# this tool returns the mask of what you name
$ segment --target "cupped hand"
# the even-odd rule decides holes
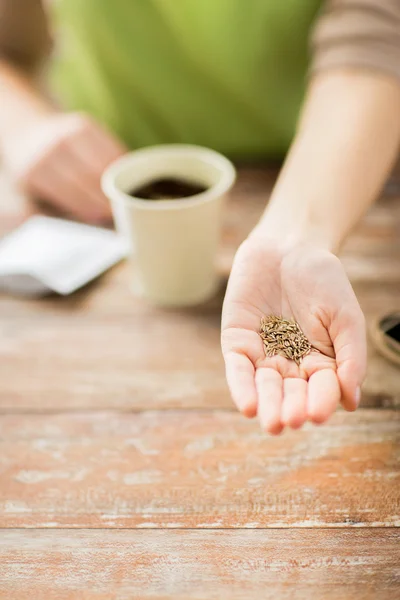
[[[366,363],[366,338],[364,317],[350,283],[338,258],[326,250],[307,244],[297,244],[283,249],[280,242],[266,239],[259,232],[250,236],[240,247],[235,258],[224,302],[222,318],[222,348],[225,361],[227,381],[234,401],[240,411],[250,417],[258,415],[262,428],[269,433],[280,434],[286,425],[294,429],[301,427],[307,419],[320,424],[328,419],[340,402],[347,411],[356,410],[359,401],[361,384],[365,375]],[[266,357],[259,331],[261,317],[271,314],[280,315],[297,321],[310,342],[319,352],[313,351],[303,359],[299,365],[281,356]]]
[[[108,164],[125,152],[126,148],[111,134],[90,118],[80,113],[50,113],[38,116],[35,121],[12,133],[3,147],[6,166],[15,180],[28,195],[49,203],[68,215],[92,223],[102,223],[112,219],[109,204],[100,187],[101,174]]]

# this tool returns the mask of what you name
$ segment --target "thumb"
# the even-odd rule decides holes
[[[354,411],[358,406],[360,399],[360,387],[365,377],[367,364],[367,347],[365,318],[357,301],[354,297],[354,306],[350,309],[346,309],[339,314],[332,325],[330,333],[336,355],[337,373],[341,389],[341,402],[345,410]]]

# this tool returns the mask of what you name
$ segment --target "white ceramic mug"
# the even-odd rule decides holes
[[[127,154],[110,165],[102,176],[102,188],[111,203],[116,229],[130,244],[134,281],[134,290],[156,304],[168,306],[182,306],[200,303],[210,297],[215,291],[218,284],[215,262],[220,230],[223,198],[235,181],[236,172],[231,162],[219,153],[206,148],[190,145],[171,144],[149,147]],[[170,200],[146,200],[131,196],[131,192],[152,181],[163,178],[172,178],[204,186],[206,191],[187,198]]]

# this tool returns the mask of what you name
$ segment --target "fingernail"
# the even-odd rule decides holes
[[[356,407],[358,407],[360,403],[361,397],[361,390],[360,386],[358,386],[355,393],[355,401]]]

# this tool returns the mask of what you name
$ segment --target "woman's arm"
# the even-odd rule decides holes
[[[304,240],[312,242],[336,252],[344,238],[378,195],[396,159],[400,143],[400,81],[387,75],[349,69],[327,70],[315,77],[310,86],[298,132],[272,195],[270,203],[258,227],[268,235],[293,243]]]
[[[35,81],[35,76],[51,49],[51,40],[44,9],[40,0],[0,0],[0,98],[1,102],[0,119],[0,143],[1,147],[14,130],[27,125],[39,115],[47,114],[53,110],[51,105],[38,90]]]
[[[358,407],[361,386],[366,370],[365,322],[359,305],[341,263],[334,255],[346,235],[377,196],[394,162],[400,142],[400,84],[389,76],[342,69],[328,71],[315,76],[310,87],[299,129],[267,208],[258,225],[237,252],[229,281],[222,314],[222,348],[225,360],[227,380],[234,402],[246,416],[258,415],[263,429],[275,435],[286,426],[298,429],[307,419],[319,424],[326,421],[340,402],[348,411]],[[261,316],[275,313],[296,320],[318,353],[311,352],[298,366],[282,357],[266,357],[258,332]]]
[[[111,217],[109,204],[100,187],[100,177],[105,167],[116,158],[126,151],[124,146],[109,133],[87,116],[75,113],[65,113],[58,110],[38,90],[31,76],[10,62],[0,61],[0,151],[3,164],[14,180],[27,195],[44,201],[56,207],[67,215],[89,222],[98,223],[108,222]]]
[[[312,32],[311,41],[312,59],[310,69],[312,76],[299,129],[263,222],[268,230],[284,228],[287,236],[314,240],[335,252],[348,232],[378,195],[398,153],[400,134],[400,1],[395,0],[326,0]]]
[[[29,126],[31,122],[35,122],[39,117],[43,117],[54,112],[54,108],[51,104],[40,92],[31,74],[29,74],[21,67],[10,62],[4,59],[0,61],[0,101],[1,105],[0,116],[0,148],[6,146],[10,138],[13,136],[14,132]]]
[[[346,410],[354,410],[360,401],[360,387],[366,371],[366,347],[365,324],[361,310],[341,263],[334,255],[347,234],[378,195],[398,153],[400,138],[400,7],[398,0],[333,0],[317,26],[313,71],[298,131],[267,208],[258,225],[236,254],[224,303],[222,319],[222,348],[225,360],[227,380],[234,400],[240,410],[249,417],[257,414],[264,430],[277,434],[286,426],[298,429],[307,419],[318,423],[326,422],[340,401]],[[321,352],[308,355],[299,367],[282,357],[266,358],[258,333],[261,315],[280,314],[297,320],[314,347]]]
[[[109,205],[100,188],[101,173],[110,162],[125,152],[124,146],[109,133],[88,117],[80,114],[61,112],[42,94],[35,83],[34,75],[46,56],[50,46],[45,14],[40,0],[0,0],[0,152],[4,164],[16,181],[28,195],[36,197],[56,206],[67,214],[87,221],[96,223],[111,220]]]

